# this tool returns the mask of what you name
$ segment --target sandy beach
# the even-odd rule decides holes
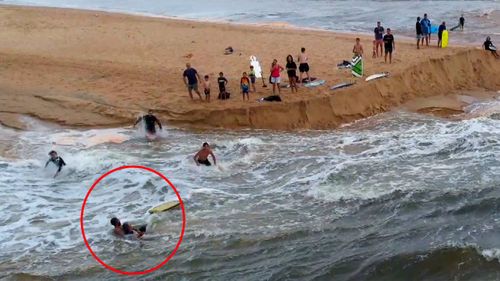
[[[309,128],[314,129],[334,128],[344,123],[393,109],[412,100],[411,110],[422,112],[447,111],[446,100],[463,91],[496,93],[500,87],[500,62],[493,60],[491,55],[477,48],[455,46],[445,49],[436,49],[434,39],[431,46],[417,50],[412,40],[398,38],[397,26],[393,28],[397,44],[393,64],[385,64],[382,58],[371,59],[371,37],[361,36],[365,51],[365,74],[389,72],[390,78],[369,82],[359,79],[354,87],[330,92],[329,87],[338,83],[353,80],[349,71],[336,69],[336,64],[350,57],[356,35],[340,34],[323,31],[292,29],[285,26],[251,26],[188,21],[79,10],[9,6],[0,6],[0,97],[0,122],[10,127],[23,128],[18,116],[27,115],[69,126],[106,127],[131,124],[138,114],[152,108],[164,122],[172,125],[202,128],[259,128],[284,130]],[[326,85],[312,89],[300,88],[298,94],[291,94],[289,89],[282,89],[282,103],[258,103],[256,99],[271,95],[271,87],[263,88],[257,82],[257,93],[251,93],[249,102],[242,101],[239,91],[239,80],[242,72],[248,70],[249,55],[256,55],[266,71],[274,57],[284,66],[287,54],[297,55],[301,47],[306,47],[310,58],[311,75],[326,80]],[[209,74],[212,82],[212,103],[190,100],[182,80],[182,72],[187,61],[202,75]],[[228,89],[232,94],[231,100],[221,101],[216,99],[217,89],[216,76],[222,70],[229,81]],[[450,102],[450,115],[461,111],[457,103]],[[224,55],[224,49],[231,45],[236,51],[231,55]]]

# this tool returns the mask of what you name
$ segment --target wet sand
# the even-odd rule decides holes
[[[166,124],[185,127],[210,128],[260,128],[284,130],[310,128],[315,129],[334,128],[342,124],[395,108],[406,102],[413,101],[412,110],[426,113],[426,108],[450,108],[450,114],[456,114],[456,104],[447,105],[440,100],[435,107],[427,97],[458,95],[461,91],[476,90],[497,91],[500,87],[500,62],[484,51],[468,47],[435,48],[435,39],[431,46],[417,51],[413,40],[402,42],[395,29],[396,48],[393,64],[385,64],[381,58],[371,59],[371,37],[361,36],[365,51],[365,75],[390,71],[390,78],[369,82],[359,79],[354,87],[330,92],[329,87],[338,83],[353,80],[349,71],[336,69],[336,64],[350,57],[355,35],[313,30],[294,29],[284,26],[235,25],[223,23],[209,23],[79,10],[9,6],[0,6],[0,98],[0,122],[11,127],[24,128],[17,116],[27,115],[69,126],[105,127],[131,124],[138,114],[152,108]],[[282,103],[258,103],[256,99],[273,94],[270,87],[262,88],[259,80],[256,93],[251,93],[250,102],[242,101],[239,91],[239,79],[243,71],[248,71],[249,55],[257,55],[265,72],[274,57],[283,65],[288,54],[296,56],[302,46],[308,49],[312,76],[327,80],[326,86],[310,89],[301,87],[298,94],[291,94],[289,89],[282,89]],[[185,62],[191,62],[201,75],[210,74],[212,85],[212,103],[190,100],[182,80]],[[216,76],[222,70],[229,81],[228,89],[232,96],[231,100],[217,101]],[[231,45],[236,51],[231,55],[224,55],[224,49]]]

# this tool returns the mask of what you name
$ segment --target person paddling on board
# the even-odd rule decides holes
[[[58,168],[57,172],[55,173],[54,178],[61,172],[63,166],[67,165],[66,164],[62,158],[58,156],[57,152],[53,150],[49,152],[50,159],[46,162],[45,167],[47,167],[50,162],[54,163]]]
[[[126,222],[122,225],[119,219],[115,217],[113,217],[110,221],[111,225],[115,226],[114,227],[113,233],[118,236],[121,237],[125,237],[125,235],[136,234],[136,238],[140,238],[145,234],[146,230],[146,226],[145,225],[140,227],[139,229],[135,228],[130,224]]]
[[[484,49],[490,51],[497,60],[500,56],[497,52],[497,50],[493,43],[492,42],[490,37],[488,36],[483,44]]]
[[[211,164],[208,158],[209,155],[212,156],[214,163],[215,166],[216,164],[216,158],[211,149],[208,143],[204,142],[202,148],[193,158],[197,166],[198,166],[201,164],[208,166],[211,166]]]
[[[158,124],[159,129],[162,130],[162,126],[159,120],[153,115],[153,111],[149,110],[147,115],[142,116],[137,119],[133,126],[135,127],[139,122],[144,121],[145,130],[148,135],[155,136],[156,134],[156,124]]]

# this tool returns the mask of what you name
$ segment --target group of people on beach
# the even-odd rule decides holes
[[[296,64],[292,55],[288,55],[286,59],[286,68],[280,65],[277,59],[274,59],[269,70],[269,83],[273,85],[273,95],[281,93],[281,73],[286,69],[289,81],[289,86],[292,92],[298,92],[298,84],[310,81],[309,68],[309,59],[306,53],[306,50],[303,46],[297,58],[299,65]],[[192,67],[190,63],[187,63],[183,75],[183,81],[188,91],[189,97],[193,100],[193,92],[197,94],[200,100],[203,100],[202,95],[199,89],[199,84],[202,84],[206,102],[210,102],[211,98],[211,84],[209,75],[204,75],[202,80],[197,70]],[[249,92],[256,92],[257,75],[253,65],[249,65],[249,72],[243,72],[240,81],[240,89],[243,100],[249,100]],[[219,92],[218,99],[225,100],[230,98],[230,94],[227,90],[228,81],[223,72],[220,72],[217,81]],[[263,79],[263,87],[268,87]],[[298,69],[299,75],[296,74]]]

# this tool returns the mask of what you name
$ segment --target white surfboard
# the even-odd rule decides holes
[[[320,86],[324,84],[325,84],[326,81],[324,80],[318,80],[320,79],[310,82],[304,84],[304,86],[309,88],[314,87]]]
[[[250,66],[251,64],[254,68],[255,74],[257,79],[262,77],[262,69],[259,61],[258,61],[256,56],[252,55],[251,57],[250,55]]]
[[[384,73],[380,73],[371,75],[366,78],[365,81],[370,81],[386,77],[388,77],[389,73],[385,72]]]

